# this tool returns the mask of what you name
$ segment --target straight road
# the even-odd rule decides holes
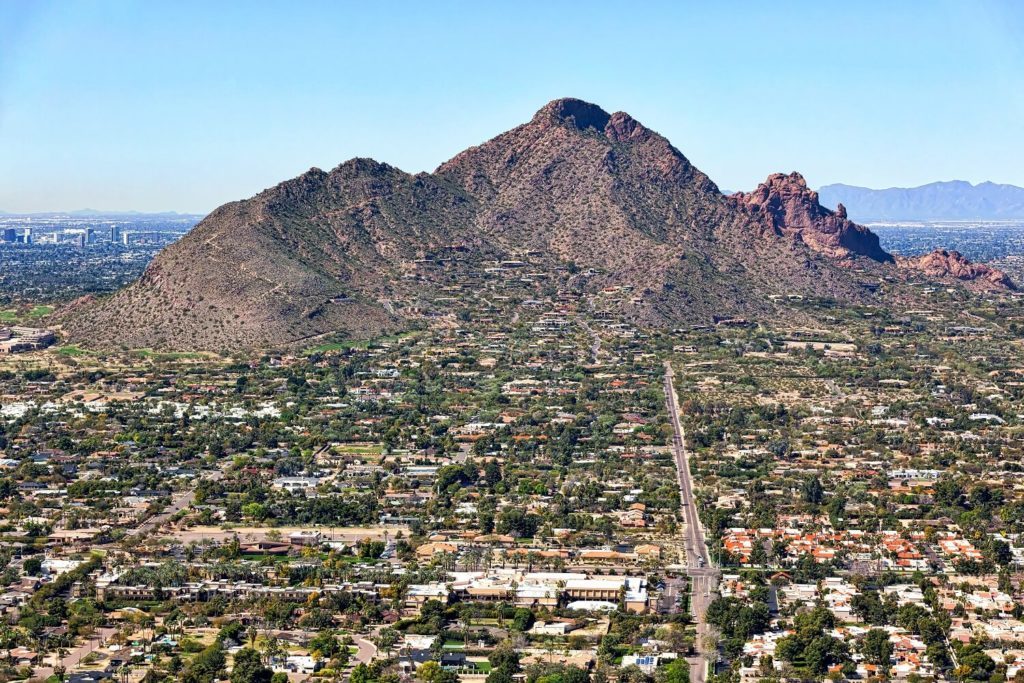
[[[127,534],[127,538],[140,538],[146,536],[151,532],[159,528],[177,513],[189,507],[195,499],[195,490],[180,492],[172,495],[172,501],[164,511],[157,515],[151,517],[143,522],[132,531]]]
[[[697,646],[702,656],[691,659],[691,683],[704,683],[707,670],[705,656],[712,656],[716,653],[704,652],[705,638],[711,631],[705,620],[706,608],[716,596],[720,570],[715,567],[709,554],[693,494],[693,485],[685,443],[685,435],[679,415],[678,398],[673,384],[674,374],[670,362],[665,361],[664,387],[667,409],[673,428],[673,450],[677,471],[684,525],[684,539],[686,550],[687,573],[691,586],[690,603],[697,628]]]
[[[661,594],[658,608],[659,612],[666,614],[675,614],[680,612],[680,601],[686,586],[689,582],[679,578],[666,577],[665,580],[665,586]]]
[[[127,539],[139,539],[160,528],[177,513],[190,507],[194,501],[196,493],[194,489],[173,493],[171,502],[164,511],[141,522],[137,527],[126,534]],[[206,478],[213,481],[217,481],[223,478],[226,463],[220,471],[209,473]]]
[[[590,349],[594,364],[598,364],[599,360],[598,359],[601,348],[602,342],[600,337],[582,317],[577,317],[577,321],[584,330],[592,339],[592,343]]]
[[[110,627],[103,627],[95,630],[91,637],[78,646],[70,650],[61,660],[61,665],[69,672],[79,665],[86,656],[104,644],[106,640],[116,633],[117,629]],[[44,679],[49,678],[54,672],[53,666],[48,664],[35,668],[34,673],[35,678]],[[54,655],[50,655],[45,658],[52,661]]]

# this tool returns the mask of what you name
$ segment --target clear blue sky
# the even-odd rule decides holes
[[[770,172],[800,170],[814,187],[837,181],[883,188],[956,178],[1024,184],[1024,2],[956,2],[556,2],[249,2],[6,0],[0,3],[0,209],[11,211],[68,210],[77,208],[206,211],[317,166],[328,169],[353,156],[371,156],[409,171],[430,170],[459,151],[529,119],[543,103],[563,95],[585,98],[611,111],[624,110],[663,134],[725,189],[748,189]]]

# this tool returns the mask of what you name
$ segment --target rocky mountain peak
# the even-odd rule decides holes
[[[881,262],[893,262],[893,257],[881,248],[878,237],[869,230],[848,220],[844,206],[834,212],[822,206],[819,201],[818,193],[808,187],[806,180],[801,174],[795,172],[787,174],[774,173],[750,193],[739,192],[731,196],[731,200],[750,212],[764,228],[777,234],[786,235],[799,239],[815,251],[834,259],[843,259],[860,256]]]
[[[538,111],[531,122],[545,127],[562,126],[583,132],[590,131],[604,134],[611,142],[625,142],[642,138],[652,132],[629,114],[621,111],[610,114],[599,106],[576,98],[564,98],[550,102]]]
[[[532,122],[550,125],[565,125],[582,131],[589,130],[603,132],[611,117],[607,112],[597,105],[575,98],[562,98],[550,102],[540,109],[534,117]]]
[[[613,142],[623,142],[642,137],[650,133],[649,129],[645,128],[642,124],[625,112],[616,112],[610,117],[605,129],[606,134]]]

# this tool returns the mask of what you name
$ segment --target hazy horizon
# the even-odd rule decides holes
[[[80,210],[205,213],[228,201],[244,198],[315,166],[328,169],[354,156],[369,156],[410,172],[429,171],[464,149],[527,121],[545,102],[568,95],[627,112],[664,135],[721,187],[750,190],[771,172],[799,170],[813,187],[836,183],[875,188],[914,187],[948,178],[1023,186],[1024,51],[1016,38],[1024,32],[1024,10],[1009,2],[864,4],[842,9],[810,3],[725,9],[657,3],[624,14],[618,4],[592,3],[584,15],[570,8],[530,2],[504,7],[449,3],[380,8],[330,3],[305,3],[300,9],[238,5],[14,1],[0,5],[0,34],[6,47],[0,66],[0,209],[14,213]]]
[[[130,215],[134,214],[145,215],[175,214],[183,216],[205,216],[216,207],[203,211],[181,211],[173,209],[142,211],[129,207],[124,207],[108,209],[98,209],[91,207],[48,209],[43,209],[31,211],[11,211],[0,206],[0,215],[21,216],[44,215],[67,215],[77,217],[87,217],[91,215],[105,216]],[[920,186],[908,187],[901,187],[897,186],[873,188],[851,185],[839,182],[832,185],[841,185],[874,191],[897,190],[911,190],[918,189],[927,185],[963,182],[970,182],[957,179],[933,181]],[[1016,185],[991,181],[982,181],[977,183],[969,183],[975,187],[986,184],[991,184],[1002,186],[1024,188]],[[746,191],[752,188],[742,188],[736,189],[719,187],[720,191],[726,195],[738,191]],[[951,219],[971,222],[979,219]],[[811,189],[819,189],[828,185],[821,185]],[[244,199],[249,197],[239,197],[235,199]]]

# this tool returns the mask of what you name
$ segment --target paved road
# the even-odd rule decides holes
[[[354,658],[360,663],[369,664],[377,652],[377,647],[370,640],[356,635],[353,640],[357,647],[357,651]]]
[[[693,494],[693,485],[685,443],[685,435],[679,415],[678,400],[673,383],[674,373],[670,363],[666,361],[664,385],[667,408],[674,432],[673,447],[677,470],[684,523],[684,529],[687,560],[687,574],[690,578],[691,590],[690,598],[691,608],[697,627],[697,646],[702,655],[691,660],[691,683],[704,683],[707,669],[705,657],[714,653],[704,652],[705,637],[711,632],[705,620],[706,608],[715,597],[720,574],[709,555]]]
[[[590,349],[594,364],[598,364],[599,360],[598,359],[601,348],[602,342],[600,337],[581,316],[577,318],[580,325],[591,338],[592,342]]]
[[[667,614],[677,614],[680,610],[680,599],[684,591],[685,586],[688,582],[680,578],[665,578],[665,587],[662,591],[658,608],[659,612]]]
[[[97,628],[91,638],[77,647],[70,650],[66,656],[60,660],[66,671],[71,671],[80,664],[85,657],[102,645],[109,638],[116,633],[117,629],[109,627]],[[53,654],[46,656],[47,665],[34,669],[34,677],[45,679],[53,674],[53,669],[51,665],[53,661]]]
[[[195,490],[190,490],[172,495],[172,503],[159,514],[147,519],[127,534],[127,538],[141,538],[160,527],[176,514],[190,506],[194,500],[195,496]]]
[[[318,635],[321,631],[298,629],[270,629],[268,632],[275,637],[284,640],[302,644],[306,644]],[[358,649],[353,659],[357,662],[368,664],[373,658],[377,651],[377,646],[366,637],[354,635],[352,640]],[[374,636],[383,627],[378,627],[373,632]]]
[[[162,526],[177,513],[190,507],[195,498],[195,489],[173,493],[171,503],[159,514],[145,520],[134,529],[127,533],[126,538],[141,538]],[[225,474],[223,470],[207,474],[205,478],[214,481],[221,480]],[[227,467],[226,463],[223,467]]]

